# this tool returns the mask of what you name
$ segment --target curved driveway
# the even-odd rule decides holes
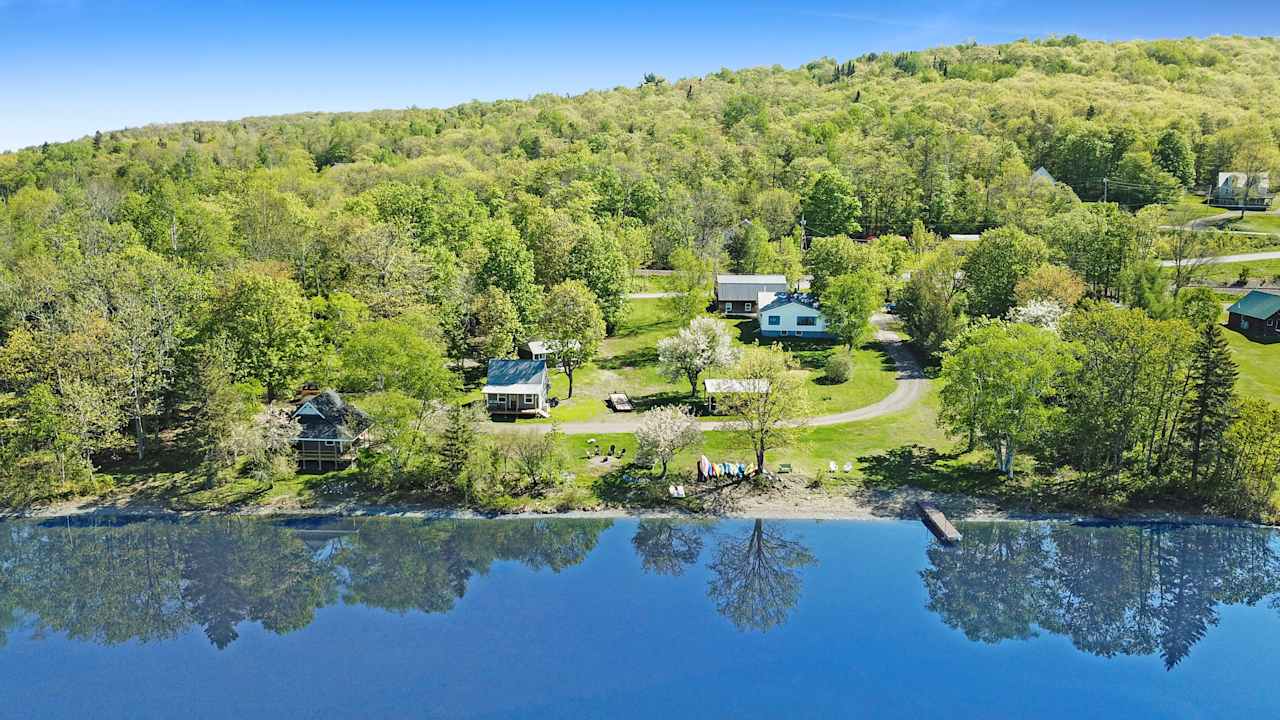
[[[867,420],[899,412],[913,406],[926,391],[929,381],[900,336],[887,328],[892,316],[877,313],[870,320],[877,327],[876,338],[882,343],[897,366],[896,387],[888,396],[874,404],[839,413],[807,418],[795,424],[806,426],[827,426]],[[582,422],[561,423],[557,426],[562,433],[575,435],[619,433],[633,433],[641,421],[637,414],[613,414],[607,419]],[[553,426],[547,423],[527,424],[491,423],[492,428],[548,430]],[[700,422],[702,431],[732,429],[733,421],[718,420]]]

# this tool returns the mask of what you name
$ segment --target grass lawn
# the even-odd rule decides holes
[[[1224,230],[1270,233],[1280,234],[1280,215],[1257,212],[1253,213],[1247,213],[1244,219],[1235,218],[1227,221],[1220,226]]]
[[[1270,281],[1275,278],[1280,278],[1280,260],[1261,260],[1239,263],[1228,263],[1205,265],[1202,271],[1205,278],[1210,281],[1227,284],[1234,283],[1238,278],[1242,268],[1247,268],[1249,280],[1265,280]]]
[[[662,299],[630,300],[627,312],[614,335],[602,343],[599,356],[594,362],[575,371],[574,396],[568,399],[568,378],[561,372],[553,372],[551,395],[560,399],[559,405],[552,410],[552,419],[521,419],[516,424],[589,421],[608,417],[612,412],[604,402],[611,392],[626,392],[638,411],[661,405],[684,403],[699,407],[706,397],[693,398],[686,380],[670,382],[658,371],[657,341],[676,333],[683,323],[669,319]],[[847,352],[844,348],[828,342],[795,339],[783,343],[796,359],[804,376],[813,414],[819,415],[845,411],[875,403],[892,392],[895,385],[894,366],[878,343],[868,343],[852,352],[853,372],[849,381],[837,385],[827,384],[823,378],[823,367],[829,354]],[[740,346],[763,344],[753,320],[734,320],[735,343]],[[481,399],[477,389],[473,389],[467,399]]]
[[[1280,376],[1276,371],[1280,366],[1280,344],[1264,344],[1252,342],[1241,334],[1231,330],[1223,330],[1240,370],[1235,390],[1245,397],[1262,398],[1280,406]]]
[[[1177,202],[1166,206],[1171,214],[1171,219],[1185,222],[1195,219],[1217,215],[1226,211],[1207,205],[1205,197],[1193,194],[1184,194]]]

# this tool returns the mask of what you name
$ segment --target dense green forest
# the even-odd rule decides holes
[[[817,237],[803,262],[819,285],[867,264],[913,310],[911,334],[926,352],[953,348],[969,316],[1003,317],[1013,307],[1078,282],[1088,299],[1125,301],[1163,323],[1192,317],[1145,264],[1163,242],[1164,204],[1232,169],[1255,173],[1279,167],[1280,125],[1268,101],[1280,96],[1280,43],[1268,38],[1099,43],[1069,36],[995,46],[967,45],[713,74],[674,81],[647,74],[637,87],[453,107],[252,118],[117,130],[0,155],[0,497],[16,502],[99,489],[99,467],[181,445],[218,472],[247,463],[265,477],[285,472],[287,428],[262,407],[310,381],[370,394],[387,446],[365,469],[377,484],[420,475],[427,491],[471,495],[470,466],[493,462],[462,409],[444,409],[488,357],[508,355],[523,338],[616,328],[635,269],[717,267],[798,274],[802,246]],[[475,477],[506,477],[497,494],[526,493],[548,475],[519,459],[555,455],[550,450],[511,449],[510,472],[474,472]],[[1129,440],[1080,463],[1111,472],[1168,439]],[[938,237],[986,232],[976,251],[963,258]],[[879,237],[869,262],[846,238]],[[1168,434],[1178,420],[1160,416],[1141,427]],[[1187,327],[1178,365],[1190,368],[1193,332]],[[914,266],[918,280],[899,289],[897,276]],[[1032,181],[1041,165],[1060,182]],[[969,287],[950,287],[961,269]]]

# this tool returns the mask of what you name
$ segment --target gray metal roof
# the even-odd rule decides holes
[[[785,291],[789,288],[785,275],[740,275],[722,274],[716,276],[717,292],[717,300],[721,301],[744,302],[756,302],[758,293],[762,291]]]
[[[546,382],[547,366],[545,360],[528,360],[490,359],[488,366],[487,380],[484,392],[507,392],[520,393],[541,392]],[[531,391],[530,387],[537,388]]]

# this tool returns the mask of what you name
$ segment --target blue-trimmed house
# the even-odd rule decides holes
[[[817,299],[810,294],[786,292],[760,292],[757,299],[759,309],[758,314],[760,335],[764,337],[798,337],[822,339],[834,339],[833,335],[828,332],[826,319],[819,307]]]
[[[488,364],[486,383],[482,391],[485,397],[487,410],[491,416],[525,416],[550,417],[549,401],[550,383],[546,360],[491,359]]]

